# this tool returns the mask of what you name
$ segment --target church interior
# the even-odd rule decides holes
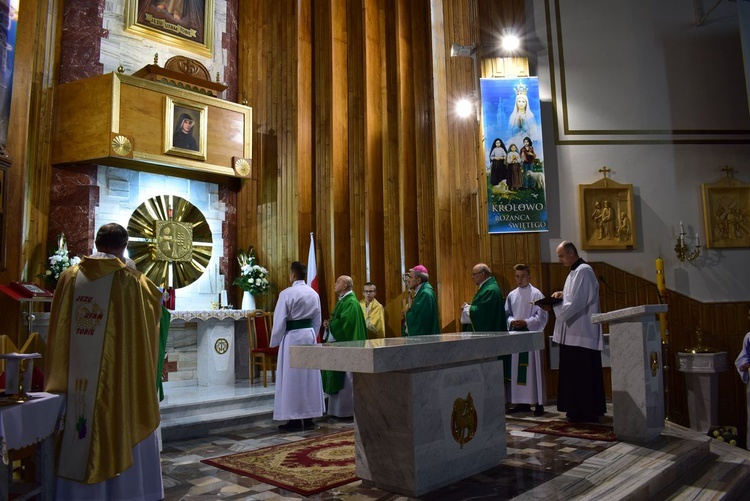
[[[204,494],[237,499],[278,499],[293,495],[254,481],[223,477],[198,461],[216,453],[268,445],[352,427],[351,423],[322,423],[317,431],[284,436],[272,430],[268,399],[273,397],[273,380],[263,383],[250,362],[246,308],[273,311],[279,292],[289,286],[289,263],[314,259],[324,319],[334,310],[336,277],[351,275],[356,296],[371,281],[385,310],[386,337],[400,337],[405,272],[424,264],[437,297],[441,333],[461,332],[461,305],[475,294],[470,272],[477,263],[487,263],[505,295],[515,287],[513,265],[527,263],[533,284],[547,296],[562,289],[569,270],[558,261],[556,247],[571,240],[598,276],[602,313],[648,305],[667,305],[667,313],[656,317],[661,341],[656,370],[662,375],[665,434],[692,440],[716,426],[736,426],[735,456],[710,441],[699,446],[707,456],[693,458],[705,474],[708,456],[740,466],[715,481],[716,499],[730,499],[750,484],[747,389],[733,366],[749,327],[750,269],[746,264],[750,242],[750,79],[750,2],[711,0],[630,1],[490,0],[185,0],[185,16],[164,13],[151,0],[3,0],[8,24],[0,96],[0,287],[21,281],[50,289],[49,257],[64,246],[71,257],[92,254],[97,228],[114,221],[130,231],[129,255],[155,284],[168,290],[173,314],[162,373],[165,392],[161,419],[175,422],[161,453],[167,499],[196,499]],[[509,120],[485,93],[487,82],[535,78],[538,97],[535,146],[544,138],[544,169],[529,176],[546,204],[533,230],[491,230],[498,211],[489,158],[493,136],[486,124]],[[555,498],[555,478],[601,451],[583,452],[564,469],[549,456],[523,450],[591,447],[542,439],[523,444],[524,419],[508,419],[508,456],[501,472],[487,475],[495,497]],[[263,411],[238,427],[192,423],[181,431],[168,406],[183,397],[203,402],[193,391],[209,384],[219,386]],[[0,292],[0,349],[44,354],[50,300],[31,301]],[[205,322],[219,314],[235,321],[225,351],[233,371],[207,375],[198,369],[217,355],[200,351]],[[238,256],[250,249],[268,273],[269,291],[253,297],[234,284],[242,269]],[[545,328],[543,356],[548,415],[554,417],[558,376],[552,319]],[[186,257],[174,246],[164,255],[150,246],[164,221],[183,221],[201,229],[173,237],[190,243]],[[318,499],[397,499],[359,485],[319,494]],[[607,196],[617,203],[612,229],[600,226],[592,208]],[[631,496],[688,499],[688,491],[663,492],[675,479]],[[617,376],[605,360],[604,375],[610,423]],[[462,499],[481,490],[461,485],[424,499]],[[520,48],[509,52],[500,41],[509,32],[520,36]],[[224,494],[192,479],[220,477]],[[696,423],[695,408],[707,409],[709,422]],[[460,115],[455,107],[468,98],[469,114]],[[183,142],[177,132],[192,127],[191,141]],[[710,365],[695,368],[696,355]]]

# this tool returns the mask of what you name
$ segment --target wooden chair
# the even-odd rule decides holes
[[[272,371],[272,381],[275,382],[276,366],[279,347],[269,347],[272,329],[273,312],[268,312],[261,310],[252,310],[247,316],[249,340],[250,344],[250,357],[249,362],[250,382],[253,384],[255,368],[258,367],[262,373],[263,386],[267,388],[267,371]]]

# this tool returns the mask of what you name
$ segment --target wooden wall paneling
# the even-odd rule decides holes
[[[434,154],[434,172],[430,173],[430,166],[423,170],[418,180],[421,194],[429,191],[434,194],[431,212],[420,215],[420,229],[427,236],[425,229],[429,226],[433,228],[432,239],[425,241],[435,248],[435,266],[428,267],[432,274],[431,279],[436,288],[441,329],[455,322],[455,314],[453,308],[455,292],[452,285],[458,282],[453,280],[452,249],[451,190],[454,177],[451,171],[451,149],[456,146],[451,144],[450,126],[448,122],[449,106],[448,69],[446,47],[446,38],[452,36],[450,29],[453,19],[444,17],[446,12],[446,4],[453,4],[440,0],[432,0],[431,5],[431,18],[432,28],[431,41],[433,128],[433,135],[430,147]],[[420,246],[420,255],[425,255],[422,246]],[[427,206],[422,207],[429,210]]]
[[[407,77],[411,75],[411,17],[410,12],[411,3],[403,0],[387,0],[385,10],[385,21],[387,33],[385,37],[385,72],[383,126],[383,167],[382,172],[383,220],[383,247],[382,251],[383,267],[382,278],[370,273],[370,280],[376,282],[378,289],[378,300],[386,305],[403,292],[402,274],[404,270],[403,255],[403,220],[402,179],[405,163],[402,159],[408,151],[413,157],[413,144],[414,132],[413,80]],[[390,322],[387,321],[387,335],[395,335],[394,329],[389,329]],[[370,253],[370,260],[379,258]],[[404,148],[405,144],[411,144],[410,148]]]
[[[413,2],[406,0],[399,0],[399,11],[404,16],[400,34],[400,92],[401,102],[399,160],[399,197],[401,208],[401,246],[402,274],[420,261],[419,194],[417,186],[419,166],[431,161],[432,155],[428,147],[430,138],[431,109],[429,104],[431,73],[429,34],[431,30],[429,8],[429,0],[420,0]]]
[[[383,284],[385,278],[384,177],[389,126],[388,115],[388,101],[391,95],[392,82],[388,75],[390,68],[394,68],[395,62],[393,51],[389,49],[395,41],[395,25],[388,9],[393,9],[393,5],[387,5],[387,0],[368,0],[365,16],[367,29],[366,48],[368,66],[367,71],[367,112],[366,133],[368,148],[365,165],[366,182],[365,187],[366,212],[365,217],[366,245],[364,254],[365,260],[365,270],[359,282],[359,290],[368,279]]]
[[[313,51],[312,0],[304,0],[295,2],[298,8],[297,17],[296,41],[297,49],[295,86],[297,94],[295,102],[296,114],[296,134],[295,149],[297,176],[296,182],[297,190],[297,229],[296,248],[290,248],[292,256],[296,255],[299,260],[306,262],[309,245],[309,234],[313,229],[313,197],[314,193],[313,174],[314,165],[313,134],[313,112],[314,108],[312,86],[308,83],[313,81]]]
[[[59,56],[58,50],[61,30],[61,14],[58,3],[51,0],[28,0],[19,5],[19,17],[15,51],[14,76],[6,149],[13,162],[6,174],[7,213],[19,215],[8,222],[3,236],[7,259],[4,269],[0,269],[0,283],[6,284],[15,280],[35,280],[36,264],[45,262],[48,256],[46,244],[51,173],[49,144],[50,140],[54,82],[56,78]],[[0,305],[4,320],[0,326],[0,334],[8,335],[12,341],[20,346],[20,333],[25,332],[19,305],[5,295],[0,295]],[[28,143],[31,136],[35,138],[33,144]]]

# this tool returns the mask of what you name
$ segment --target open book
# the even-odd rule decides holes
[[[557,298],[550,296],[551,297],[546,297],[533,302],[533,304],[541,306],[542,305],[548,305],[553,306],[563,301],[562,298]]]

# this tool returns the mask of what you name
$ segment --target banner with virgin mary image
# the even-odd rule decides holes
[[[520,78],[495,78],[481,79],[482,110],[485,141],[485,163],[487,175],[488,225],[489,233],[541,232],[548,231],[542,130],[540,118],[539,87],[537,76]]]

